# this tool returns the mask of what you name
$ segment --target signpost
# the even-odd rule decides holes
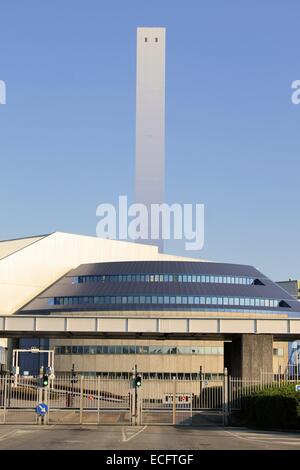
[[[38,416],[38,424],[43,425],[43,424],[47,424],[47,419],[45,423],[44,420],[44,419],[48,411],[48,406],[46,403],[42,402],[41,402],[36,406],[35,410]]]
[[[41,403],[37,405],[35,409],[37,413],[38,414],[43,417],[44,416],[45,416],[48,411],[48,405],[44,403]]]

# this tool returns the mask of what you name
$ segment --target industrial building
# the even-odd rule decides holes
[[[256,269],[250,266],[194,260],[159,253],[157,247],[62,233],[54,233],[46,236],[0,242],[1,255],[0,266],[0,314],[5,315],[39,315],[100,316],[126,316],[152,319],[164,317],[169,320],[190,316],[197,318],[213,317],[218,318],[291,318],[300,316],[300,303]],[[208,377],[222,373],[224,365],[224,342],[199,339],[133,339],[78,339],[69,339],[31,340],[8,340],[9,344],[2,344],[3,348],[38,345],[41,349],[50,347],[55,350],[55,374],[69,373],[74,365],[76,372],[88,375],[111,376],[127,376],[136,363],[142,373],[151,377],[168,377],[175,374],[181,377],[193,376],[201,370]],[[273,369],[275,373],[285,368],[288,357],[288,342],[273,342]],[[21,374],[30,367],[24,358],[21,362]]]

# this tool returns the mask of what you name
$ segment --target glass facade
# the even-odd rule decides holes
[[[142,295],[104,296],[83,296],[61,297],[55,297],[48,300],[48,305],[89,305],[93,304],[102,305],[124,305],[128,304],[132,305],[136,304],[167,305],[187,305],[197,307],[197,306],[210,305],[222,306],[241,307],[253,307],[276,308],[280,306],[280,300],[275,299],[248,297],[223,297],[213,296],[173,295]]]
[[[112,275],[105,274],[101,275],[86,275],[74,277],[71,277],[72,283],[107,282],[155,282],[159,282],[202,283],[213,283],[228,284],[251,285],[254,283],[255,279],[251,277],[241,277],[224,275],[222,276],[217,275],[195,274],[120,274]]]
[[[166,355],[164,354],[173,355],[223,355],[223,347],[197,346],[169,346],[157,345],[153,346],[141,345],[97,345],[95,346],[91,345],[83,346],[77,345],[79,346],[55,346],[55,354],[62,355],[80,355],[85,354],[94,355],[131,354],[154,355]]]

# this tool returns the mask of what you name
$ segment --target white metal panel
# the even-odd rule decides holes
[[[156,332],[157,330],[157,320],[155,319],[137,319],[133,318],[135,319],[128,319],[128,331],[131,332]]]
[[[201,333],[217,333],[218,331],[218,320],[216,319],[191,319],[190,322],[190,332]]]
[[[27,318],[25,317],[6,317],[6,330],[17,331],[34,331],[34,327],[35,319],[32,317]]]
[[[46,330],[55,331],[64,331],[65,329],[65,320],[64,318],[60,318],[47,316],[48,317],[42,317],[44,318],[38,317],[36,320],[36,331],[42,331]]]
[[[300,336],[300,321],[298,320],[299,321],[294,320],[290,320],[290,333],[295,334],[299,333]]]
[[[238,320],[234,319],[223,319],[221,320],[220,321],[220,332],[223,333],[233,333],[231,332],[240,333],[253,333],[255,332],[254,325],[254,320],[248,319],[242,319]]]
[[[114,319],[108,318],[98,318],[98,329],[96,330],[103,332],[107,331],[116,332],[125,332],[126,330],[126,319],[124,318],[118,318]]]
[[[67,323],[68,327],[68,331],[89,331],[91,332],[96,331],[96,318],[77,318],[73,317],[75,318],[68,318]]]
[[[264,320],[261,319],[257,320],[257,333],[266,333],[270,334],[274,333],[284,334],[288,333],[288,324],[287,320],[279,320],[275,319],[269,320]]]
[[[175,319],[161,319],[160,322],[160,332],[167,332],[165,333],[172,332],[184,333],[188,332],[187,324],[188,326],[188,324],[186,319],[179,319],[173,318]]]

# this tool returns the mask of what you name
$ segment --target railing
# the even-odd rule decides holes
[[[19,377],[17,381],[10,377],[0,377],[0,422],[38,422],[35,409],[42,397],[49,409],[46,422],[78,424],[84,423],[97,424],[112,424],[131,423],[136,410],[139,409],[142,417],[141,422],[148,424],[174,424],[198,422],[201,416],[215,415],[219,417],[219,424],[227,422],[228,415],[232,412],[241,409],[243,397],[263,389],[275,386],[280,387],[288,383],[297,383],[297,378],[286,378],[276,375],[262,373],[259,380],[231,377],[224,371],[223,377],[217,380],[198,379],[194,380],[162,379],[143,379],[141,387],[135,389],[129,379],[94,378],[80,377],[76,379],[69,376],[56,378],[49,381],[49,387],[44,387],[42,395],[37,378]]]

